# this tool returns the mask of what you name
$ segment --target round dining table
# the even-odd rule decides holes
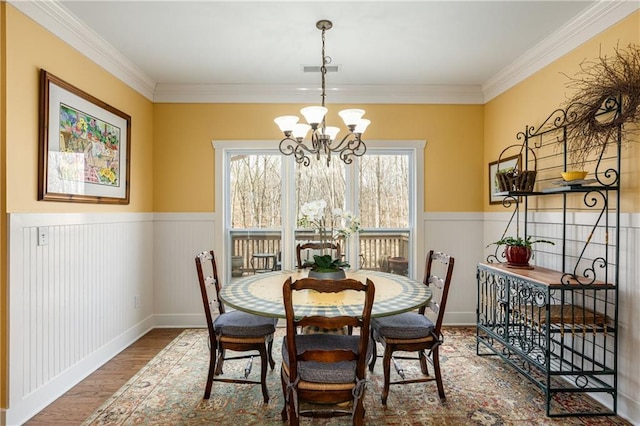
[[[283,283],[290,277],[294,281],[308,276],[308,270],[285,270],[247,276],[235,279],[223,286],[220,293],[220,298],[226,305],[239,310],[268,317],[285,318],[285,311],[283,301]],[[375,284],[375,297],[371,317],[381,317],[410,311],[427,304],[431,298],[431,290],[423,283],[402,275],[366,270],[346,271],[346,277],[363,282],[369,279]],[[319,293],[312,290],[296,291],[293,299],[296,315],[305,316],[315,315],[330,316],[347,315],[352,316],[362,314],[363,296],[360,292],[350,291],[339,293]]]

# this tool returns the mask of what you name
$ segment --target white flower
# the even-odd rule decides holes
[[[329,238],[336,240],[341,237],[346,239],[352,234],[360,231],[360,220],[349,211],[338,208],[332,209],[329,216],[325,218],[325,212],[327,205],[326,201],[322,200],[313,200],[301,206],[300,211],[301,216],[299,220],[299,225],[305,227],[310,227],[315,229],[316,233],[320,233],[322,237],[328,233]]]
[[[326,205],[326,201],[322,200],[315,200],[305,204],[300,208],[300,212],[304,219],[308,221],[316,221],[322,219]]]

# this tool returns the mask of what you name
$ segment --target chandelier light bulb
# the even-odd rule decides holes
[[[365,112],[363,109],[345,109],[338,113],[344,122],[346,126],[356,125],[361,119]]]
[[[356,125],[354,131],[354,133],[358,133],[358,134],[362,135],[370,124],[370,120],[366,119],[360,119]]]
[[[320,106],[311,106],[309,107],[305,107],[300,110],[301,114],[305,117],[305,119],[314,129],[317,128],[318,124],[322,122],[328,110],[327,108]]]
[[[295,124],[292,131],[292,135],[295,139],[300,140],[304,139],[311,128],[311,126],[307,124],[303,123],[298,123],[296,124]]]
[[[340,128],[332,126],[327,126],[324,130],[324,135],[328,136],[331,141],[335,140],[336,136],[340,132]]]
[[[290,115],[285,116],[280,116],[275,118],[274,121],[278,126],[283,133],[291,132],[296,124],[299,120],[299,117]]]

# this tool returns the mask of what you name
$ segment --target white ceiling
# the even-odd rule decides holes
[[[328,102],[451,102],[482,103],[637,9],[639,2],[559,1],[250,1],[77,1],[27,2],[15,0],[13,4],[148,97],[157,101],[286,102],[319,99],[320,73],[302,73],[302,66],[321,64],[321,33],[314,25],[320,19],[330,19],[335,26],[326,33],[326,53],[340,70],[327,75]]]

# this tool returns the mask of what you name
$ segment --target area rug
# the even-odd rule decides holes
[[[545,417],[545,400],[541,390],[496,357],[480,357],[476,355],[475,328],[447,328],[445,332],[445,343],[441,349],[441,366],[447,400],[442,404],[438,398],[435,382],[396,386],[392,385],[386,409],[380,401],[383,378],[380,358],[373,373],[369,375],[364,404],[368,425],[540,425],[551,424],[574,425],[630,425],[619,417],[551,418]],[[282,425],[280,414],[283,402],[279,373],[280,347],[284,329],[277,330],[273,352],[277,367],[268,373],[269,404],[263,404],[260,386],[214,382],[210,400],[202,400],[208,367],[207,331],[203,329],[187,329],[175,339],[85,421],[84,425]],[[242,377],[246,360],[225,362],[225,377]],[[318,425],[350,425],[350,418],[330,419],[303,419],[302,423]],[[575,400],[569,395],[566,405],[596,407],[596,402],[584,397]],[[402,361],[407,375],[420,375],[419,366],[416,362]],[[255,357],[252,375],[259,381],[259,358]]]

